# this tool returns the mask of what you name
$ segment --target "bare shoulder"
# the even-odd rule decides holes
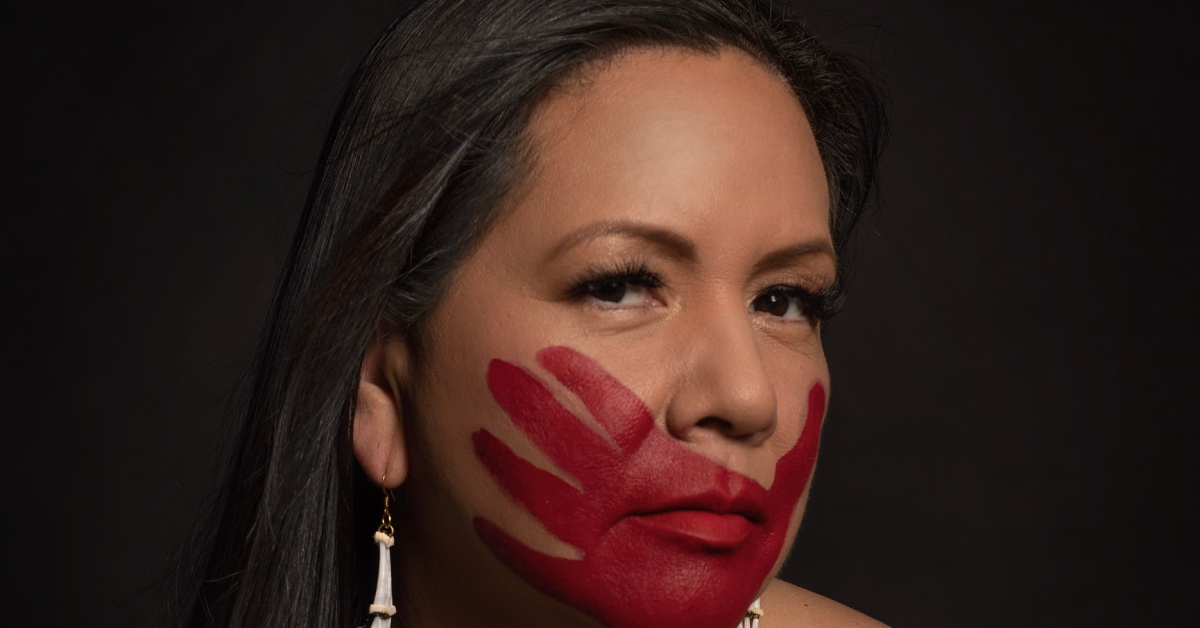
[[[804,626],[804,628],[887,628],[884,624],[837,602],[820,595],[775,578],[769,585],[763,596],[761,605],[764,613],[762,624],[762,628],[781,628],[791,626]]]

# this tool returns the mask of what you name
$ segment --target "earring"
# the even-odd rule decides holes
[[[379,554],[380,558],[377,583],[374,601],[369,608],[369,613],[375,616],[370,628],[390,628],[392,618],[396,613],[396,608],[393,603],[390,549],[394,544],[394,531],[390,511],[391,491],[383,487],[384,497],[384,507],[382,519],[379,527],[373,537],[375,542],[379,547]],[[381,486],[386,480],[386,473],[381,481]]]
[[[763,611],[760,605],[760,599],[756,599],[748,609],[741,625],[741,628],[759,628],[761,619],[763,615]]]

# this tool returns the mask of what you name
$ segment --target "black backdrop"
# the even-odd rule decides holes
[[[874,61],[892,91],[894,136],[885,165],[884,208],[863,230],[861,259],[848,306],[827,334],[835,393],[807,518],[784,577],[899,626],[1197,625],[1200,621],[1200,510],[1196,397],[1197,91],[1195,20],[1182,10],[1108,2],[990,2],[831,0],[810,11],[813,23],[844,28],[839,45]],[[4,625],[128,625],[154,600],[152,586],[208,489],[223,405],[259,326],[291,231],[304,181],[341,79],[398,8],[395,1],[222,2],[54,3],[10,9],[7,27],[5,257],[5,478]]]

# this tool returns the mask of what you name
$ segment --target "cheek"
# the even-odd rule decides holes
[[[485,516],[474,520],[478,535],[502,562],[536,588],[612,626],[634,626],[653,616],[659,625],[727,628],[738,620],[780,558],[786,540],[794,530],[797,505],[812,470],[825,402],[824,387],[818,382],[809,389],[803,427],[790,449],[778,460],[770,489],[690,450],[654,424],[651,413],[636,395],[591,359],[566,347],[553,347],[539,352],[537,361],[582,402],[604,432],[599,432],[566,409],[528,369],[493,360],[487,377],[490,390],[513,424],[570,478],[562,478],[518,456],[501,438],[484,428],[471,435],[476,457],[505,495],[542,523],[546,530],[579,551],[576,558],[560,558],[537,552]]]
[[[827,410],[830,375],[824,353],[818,338],[804,341],[803,346],[783,346],[780,342],[763,350],[762,354],[777,404],[777,426],[764,446],[773,453],[777,462],[781,462],[794,448],[804,446],[806,436],[815,426],[818,435]],[[774,475],[762,475],[762,481],[772,484]]]

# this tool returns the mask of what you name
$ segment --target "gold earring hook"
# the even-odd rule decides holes
[[[388,536],[394,536],[394,528],[392,523],[392,519],[390,511],[390,504],[394,497],[391,490],[385,486],[386,478],[386,472],[382,477],[380,485],[384,495],[384,506],[382,518],[380,525],[377,531]]]

